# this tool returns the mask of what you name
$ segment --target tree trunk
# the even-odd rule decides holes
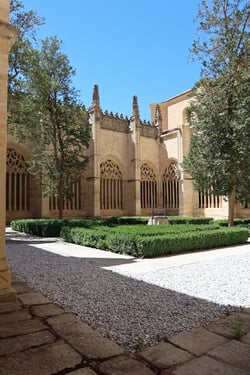
[[[228,198],[228,226],[234,226],[234,215],[235,201],[236,191],[235,186],[234,186]]]
[[[59,219],[63,219],[63,199],[64,201],[63,189],[62,182],[60,182],[59,189],[58,203],[59,215]]]

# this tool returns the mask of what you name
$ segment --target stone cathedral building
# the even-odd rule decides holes
[[[153,215],[210,216],[216,218],[226,218],[228,209],[226,197],[210,195],[208,191],[199,192],[194,191],[191,177],[183,171],[182,166],[183,157],[188,151],[191,130],[186,120],[185,111],[189,104],[189,90],[163,102],[151,104],[151,122],[141,121],[136,95],[133,97],[131,118],[102,110],[98,86],[94,87],[92,104],[89,109],[89,124],[91,128],[91,138],[89,150],[90,161],[81,181],[73,186],[74,198],[64,203],[64,217],[96,217],[130,215]],[[30,157],[28,145],[18,144],[13,137],[9,135],[8,139],[7,160],[6,198],[7,223],[16,218],[43,217],[58,218],[57,198],[44,198],[35,183],[33,177],[28,174],[25,162]],[[236,217],[250,216],[250,206],[236,205]]]

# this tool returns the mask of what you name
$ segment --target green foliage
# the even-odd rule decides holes
[[[202,224],[209,224],[213,222],[213,218],[205,217],[193,217],[175,216],[169,216],[168,219],[169,223],[172,224],[193,224],[197,225]]]
[[[91,228],[96,229],[96,227],[103,226],[112,227],[115,223],[119,223],[120,225],[124,225],[136,223],[136,224],[147,223],[147,218],[139,217],[121,217],[119,218],[106,218],[102,219],[90,218],[60,219],[30,219],[12,220],[11,225],[12,229],[18,231],[23,232],[34,235],[45,237],[59,237],[61,233],[62,228],[64,229],[63,233],[66,241],[71,242],[70,237],[70,232],[71,228],[78,227],[89,229]]]
[[[195,86],[193,90],[193,100],[188,111],[189,122],[193,129],[189,151],[184,161],[184,167],[194,180],[195,188],[199,190],[210,189],[213,194],[229,196],[229,222],[232,226],[234,215],[233,211],[235,200],[248,202],[250,198],[250,119],[249,115],[250,95],[250,86],[249,65],[250,61],[249,48],[249,29],[250,11],[249,2],[245,0],[234,1],[230,0],[213,0],[209,3],[203,0],[197,16],[199,36],[193,44],[192,52],[194,58],[200,60],[202,64],[201,79]]]
[[[139,224],[143,225],[147,224],[148,220],[148,217],[128,216],[127,217],[123,216],[122,217],[118,216],[119,217],[109,217],[105,219],[103,219],[103,224],[110,226],[115,225],[136,225],[134,224],[141,225]]]
[[[249,232],[247,228],[237,227],[233,228],[223,227],[223,221],[212,222],[209,224],[189,224],[163,225],[151,226],[139,224],[135,225],[130,225],[126,224],[129,219],[119,220],[119,223],[123,222],[123,225],[115,225],[113,219],[88,219],[68,219],[60,220],[38,219],[16,220],[11,222],[12,229],[43,237],[57,237],[61,236],[65,241],[81,245],[132,255],[136,257],[153,257],[167,254],[171,254],[189,250],[204,249],[223,246],[229,246],[246,242]],[[244,220],[238,219],[239,226],[243,224]],[[136,218],[131,218],[131,221],[136,221]]]
[[[234,323],[231,330],[232,335],[235,340],[240,340],[246,333],[246,331],[244,327],[244,323],[242,319],[238,318]]]
[[[227,246],[246,242],[248,235],[248,230],[245,228],[222,228],[217,225],[177,225],[175,226],[131,226],[105,227],[101,226],[89,228],[63,228],[61,235],[65,240],[82,245],[93,247],[98,247],[102,249],[108,249],[115,252],[127,254],[139,257],[150,257],[189,250]]]
[[[248,227],[248,226],[250,223],[250,218],[235,218],[234,221],[234,225],[239,226],[243,226]],[[215,223],[220,225],[221,226],[228,226],[228,222],[227,220],[219,219],[221,220],[216,220]]]
[[[16,0],[11,0],[10,5],[10,22],[12,26],[16,27],[19,33],[15,42],[11,49],[9,56],[8,88],[9,90],[9,99],[13,105],[10,109],[15,110],[13,99],[16,97],[14,95],[23,91],[23,82],[25,79],[27,71],[31,68],[31,59],[33,47],[37,42],[37,28],[45,23],[42,17],[38,16],[36,12],[32,10],[25,10],[22,1]],[[12,116],[10,112],[8,116]]]
[[[62,44],[56,37],[47,38],[39,43],[36,40],[36,28],[42,24],[43,20],[34,11],[25,11],[22,2],[18,0],[11,0],[11,23],[20,30],[19,36],[10,53],[8,113],[8,131],[20,141],[32,144],[32,154],[29,163],[29,172],[34,175],[45,196],[58,197],[59,217],[62,218],[63,212],[63,201],[70,199],[74,196],[72,186],[80,180],[88,162],[86,151],[88,147],[90,138],[90,128],[88,122],[88,114],[85,108],[79,101],[79,94],[72,85],[72,79],[75,74],[74,70],[70,65],[68,58],[61,50]]]
[[[60,221],[58,220],[42,219],[36,220],[38,219],[28,219],[26,220],[15,220],[11,222],[11,228],[14,230],[27,233],[33,235],[35,235],[43,237],[57,237],[60,235],[61,225]]]

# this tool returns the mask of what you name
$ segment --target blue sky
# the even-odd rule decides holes
[[[195,37],[196,24],[194,22],[200,0],[73,0],[22,0],[26,10],[32,9],[45,18],[45,25],[39,28],[39,37],[43,39],[48,36],[57,36],[63,43],[62,51],[66,53],[76,73],[74,80],[74,87],[80,91],[80,98],[87,108],[91,105],[94,83],[99,85],[100,103],[102,109],[129,116],[132,112],[132,96],[137,94],[141,119],[150,120],[149,103],[161,102],[190,88],[200,79],[200,64],[189,61],[189,50]]]

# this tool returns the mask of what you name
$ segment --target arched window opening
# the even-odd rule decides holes
[[[179,207],[179,193],[180,173],[176,162],[172,161],[167,167],[162,177],[162,190],[163,208],[170,209],[178,209]]]
[[[156,208],[157,206],[157,186],[156,177],[153,171],[148,165],[147,163],[143,163],[141,167],[141,179],[140,188],[141,204],[141,208],[145,209],[150,208]]]
[[[26,211],[30,209],[30,197],[29,192],[30,180],[30,176],[27,170],[27,166],[24,157],[15,150],[11,148],[7,148],[6,171],[6,211]]]
[[[111,160],[106,160],[105,162],[101,163],[100,168],[100,208],[107,210],[111,209],[114,210],[123,209],[123,185],[122,174],[120,170],[118,165]]]
[[[81,181],[76,181],[70,185],[70,188],[68,194],[68,199],[65,198],[63,202],[63,210],[80,210],[82,209],[81,198]],[[52,210],[58,210],[59,208],[59,204],[58,197],[56,196],[52,196],[49,200],[49,209]]]
[[[222,206],[222,197],[218,195],[216,195],[212,193],[212,189],[204,189],[203,191],[199,191],[198,194],[198,208],[221,208]]]

